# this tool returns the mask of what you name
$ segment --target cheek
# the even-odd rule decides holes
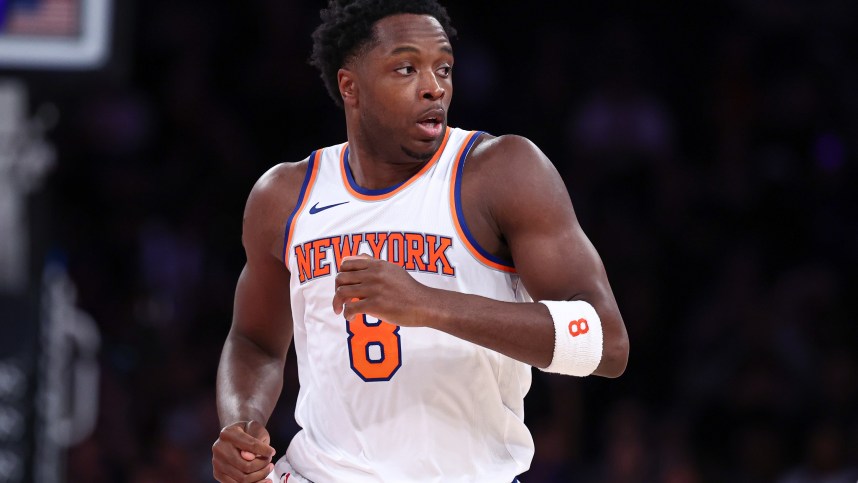
[[[410,108],[410,104],[413,103],[413,99],[415,95],[414,89],[412,83],[400,81],[401,82],[391,82],[385,86],[385,97],[388,109],[399,111]]]
[[[373,110],[380,116],[385,117],[384,122],[392,125],[396,125],[408,122],[413,115],[414,107],[414,94],[407,89],[404,89],[400,86],[392,86],[381,94],[376,99],[376,103]]]

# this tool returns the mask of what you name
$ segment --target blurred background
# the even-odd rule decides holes
[[[562,378],[535,371],[525,416],[536,440],[536,455],[525,482],[858,482],[858,176],[858,62],[858,1],[736,0],[716,2],[607,2],[445,2],[458,31],[451,126],[524,135],[540,145],[566,181],[582,225],[602,255],[630,335],[631,355],[627,373],[618,380]],[[244,261],[240,235],[243,204],[255,180],[274,163],[304,159],[313,149],[345,141],[344,117],[327,96],[317,73],[307,63],[322,1],[64,0],[1,0],[0,5],[0,482],[211,482],[210,448],[219,430],[214,401],[215,373],[222,343],[229,329],[234,286]],[[282,400],[268,427],[280,454],[298,429],[292,415],[298,375],[291,355]]]

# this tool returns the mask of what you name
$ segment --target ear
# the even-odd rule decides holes
[[[345,68],[340,68],[337,73],[337,77],[339,89],[344,105],[356,107],[358,100],[357,96],[358,92],[358,87],[354,72]]]

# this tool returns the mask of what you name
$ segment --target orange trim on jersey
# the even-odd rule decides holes
[[[309,174],[309,179],[306,184],[302,189],[299,195],[299,203],[296,207],[289,222],[288,230],[288,234],[284,243],[284,252],[283,261],[288,269],[289,263],[289,259],[291,248],[291,243],[295,227],[300,216],[307,204],[320,168],[320,161],[322,153],[325,149],[320,149],[315,152],[308,166]]]
[[[440,146],[433,156],[420,171],[391,191],[376,195],[360,193],[354,189],[350,182],[349,177],[346,171],[346,163],[345,154],[348,148],[348,142],[344,145],[340,154],[340,167],[343,184],[348,192],[356,198],[366,201],[379,201],[388,199],[395,195],[403,190],[419,178],[436,164],[444,150],[451,134],[451,128],[447,127],[445,133],[444,138]]]
[[[456,187],[459,168],[460,164],[464,162],[464,156],[466,148],[474,137],[481,133],[478,131],[472,131],[462,144],[453,163],[449,195],[450,200],[449,204],[454,226],[460,239],[470,253],[480,262],[490,268],[509,273],[516,273],[516,269],[512,266],[504,265],[491,260],[482,255],[476,247],[471,242],[465,231],[465,220],[460,220],[457,212]]]

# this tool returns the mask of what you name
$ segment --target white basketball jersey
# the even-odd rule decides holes
[[[523,399],[531,384],[531,366],[429,327],[411,328],[361,315],[350,323],[332,310],[335,274],[342,258],[351,254],[365,254],[401,265],[419,282],[432,287],[508,301],[530,301],[513,267],[480,248],[467,229],[459,202],[459,186],[465,157],[479,133],[448,128],[441,148],[419,173],[399,185],[378,191],[358,187],[349,170],[347,143],[313,152],[297,206],[287,222],[284,259],[291,274],[291,301],[300,385],[295,414],[302,429],[292,441],[285,456],[297,472],[314,482],[509,482],[529,468],[534,450],[532,438],[523,421]]]

